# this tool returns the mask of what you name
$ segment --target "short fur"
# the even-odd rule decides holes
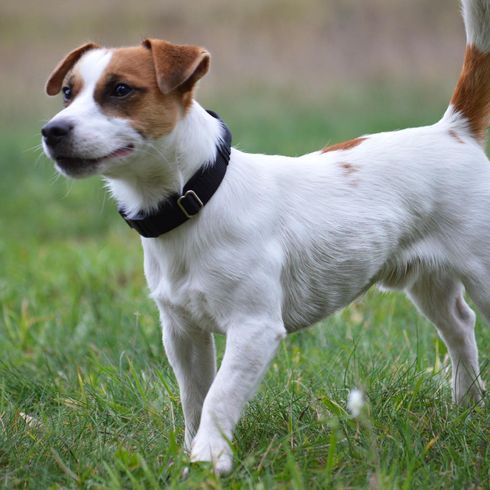
[[[132,126],[139,132],[150,138],[156,139],[170,132],[177,122],[181,108],[180,98],[171,92],[164,93],[160,91],[155,79],[155,69],[152,62],[152,53],[143,46],[120,49],[113,53],[111,60],[97,83],[94,98],[104,113],[114,117],[118,117],[131,120]],[[110,86],[111,80],[123,81],[139,91],[138,97],[133,97],[131,101],[126,100],[120,101],[109,97],[107,93],[107,86]]]
[[[46,84],[46,90],[47,94],[53,96],[60,92],[64,78],[68,72],[79,59],[88,51],[100,47],[94,43],[86,43],[67,54],[58,64],[54,69]]]
[[[357,138],[343,142],[328,146],[323,149],[322,152],[323,153],[340,150],[346,150],[351,149],[357,146],[363,142],[366,138],[364,137],[359,137],[361,138]]]
[[[468,122],[471,132],[482,145],[485,143],[487,130],[490,120],[490,53],[483,53],[476,47],[472,45],[467,45],[462,72],[457,86],[451,102],[457,112],[463,114]]]
[[[144,266],[150,292],[160,311],[165,350],[179,383],[185,421],[185,442],[193,461],[212,461],[217,472],[226,473],[233,465],[229,442],[246,402],[252,397],[283,336],[305,327],[344,307],[374,284],[404,290],[420,311],[434,323],[451,356],[454,401],[482,401],[484,385],[480,378],[474,330],[475,315],[463,298],[465,288],[486,319],[490,321],[490,165],[482,147],[489,114],[490,75],[487,55],[490,45],[490,0],[462,0],[468,44],[464,67],[451,104],[441,120],[430,126],[370,135],[297,158],[244,153],[233,148],[227,173],[218,191],[194,219],[155,239],[143,238]],[[191,99],[195,83],[206,72],[209,57],[204,49],[151,40],[139,47],[109,50],[86,45],[73,52],[58,66],[47,85],[48,94],[61,90],[60,78],[80,77],[78,94],[43,129],[45,153],[55,160],[58,170],[72,177],[102,174],[112,195],[129,215],[153,209],[170,194],[181,191],[186,181],[202,166],[213,162],[222,133],[221,124]],[[220,369],[216,370],[213,333],[226,334],[226,349]],[[120,82],[134,86],[134,91],[119,99],[112,88]]]

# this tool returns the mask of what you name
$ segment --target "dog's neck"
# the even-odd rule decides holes
[[[113,174],[104,176],[108,188],[120,207],[129,216],[133,216],[142,211],[146,212],[156,209],[159,203],[172,194],[180,192],[185,184],[200,167],[215,160],[218,145],[222,136],[222,128],[219,120],[207,113],[198,103],[194,101],[184,117],[177,123],[172,132],[160,139],[149,143],[127,167],[117,169]]]

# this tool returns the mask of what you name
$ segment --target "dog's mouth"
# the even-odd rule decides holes
[[[127,157],[133,153],[135,148],[133,144],[129,144],[114,151],[107,155],[93,159],[81,157],[63,156],[55,156],[55,160],[58,166],[67,171],[72,170],[80,169],[84,167],[90,167],[92,168],[105,161],[113,159],[118,159]]]

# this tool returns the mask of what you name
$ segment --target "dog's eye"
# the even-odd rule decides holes
[[[62,88],[63,96],[65,102],[71,100],[72,96],[72,90],[70,87],[66,86]]]
[[[115,85],[111,95],[115,96],[120,98],[128,96],[133,90],[129,85],[122,83],[118,83],[120,84]]]

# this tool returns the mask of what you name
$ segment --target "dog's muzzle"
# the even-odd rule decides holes
[[[53,149],[61,143],[69,138],[74,127],[73,123],[68,120],[59,120],[50,122],[44,126],[41,130],[42,135],[47,146]]]

